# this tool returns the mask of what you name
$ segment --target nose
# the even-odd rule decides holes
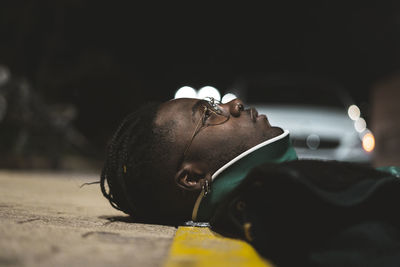
[[[239,117],[241,113],[244,109],[244,105],[242,101],[238,98],[232,100],[231,101],[224,104],[222,104],[223,108],[228,110],[231,115],[235,117]]]

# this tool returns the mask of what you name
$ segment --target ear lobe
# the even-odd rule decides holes
[[[179,170],[175,177],[175,180],[178,185],[179,186],[184,189],[191,191],[200,191],[203,184],[207,176],[207,174],[201,171],[192,164],[188,164]]]

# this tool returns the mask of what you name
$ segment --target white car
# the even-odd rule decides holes
[[[300,158],[307,158],[359,162],[370,164],[372,160],[372,156],[374,145],[374,137],[367,127],[366,122],[362,117],[363,113],[354,103],[353,99],[345,89],[319,77],[311,76],[306,76],[302,74],[273,74],[269,75],[263,75],[241,80],[242,93],[237,95],[243,95],[248,105],[256,107],[259,114],[266,114],[272,126],[279,126],[290,131],[293,144]]]
[[[258,110],[259,114],[266,114],[271,125],[280,127],[289,130],[294,147],[300,158],[363,162],[368,163],[371,159],[371,152],[366,152],[362,145],[362,135],[354,128],[354,121],[348,115],[347,111],[343,109],[331,107],[320,107],[316,106],[273,104],[268,105],[262,104],[251,104]]]

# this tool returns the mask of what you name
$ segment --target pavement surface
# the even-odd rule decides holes
[[[111,207],[107,201],[101,194],[98,184],[85,186],[80,189],[81,184],[98,180],[98,175],[89,173],[73,173],[21,172],[0,170],[0,266],[163,266],[176,231],[176,227],[132,223],[127,216]]]

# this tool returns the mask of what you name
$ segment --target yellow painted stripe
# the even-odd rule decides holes
[[[218,266],[255,266],[272,267],[273,265],[258,255],[254,248],[247,243],[241,240],[223,237],[216,233],[205,227],[179,227],[177,231],[168,257],[165,263],[165,267],[192,266],[205,266],[209,267]]]

